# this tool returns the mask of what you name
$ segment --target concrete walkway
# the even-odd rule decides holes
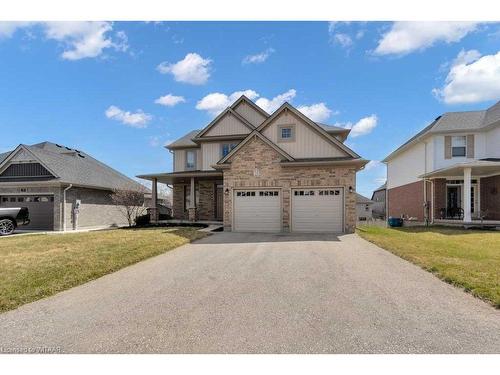
[[[16,310],[0,315],[0,347],[3,351],[41,347],[59,348],[62,352],[181,353],[500,353],[500,312],[490,306],[409,263],[353,235],[278,235],[219,233],[46,299],[23,306]]]

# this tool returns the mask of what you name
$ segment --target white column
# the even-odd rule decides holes
[[[464,217],[464,222],[470,222],[472,221],[471,210],[471,169],[470,167],[468,168],[464,168],[464,184],[463,186],[464,190],[463,195],[464,203],[463,201]]]

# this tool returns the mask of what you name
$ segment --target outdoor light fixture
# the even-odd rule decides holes
[[[352,193],[353,191],[353,187],[351,186],[349,186],[349,193]]]
[[[228,195],[229,194],[229,190],[227,187],[225,190],[225,194]]]

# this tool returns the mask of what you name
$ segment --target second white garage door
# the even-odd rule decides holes
[[[277,232],[281,231],[281,192],[278,190],[267,189],[265,190],[234,190],[234,205],[233,209],[234,215],[234,230],[242,232]]]
[[[343,232],[343,213],[344,209],[343,188],[322,188],[320,189],[293,189],[291,199],[292,223],[292,231],[297,232]]]

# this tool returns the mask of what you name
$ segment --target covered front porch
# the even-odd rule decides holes
[[[223,181],[222,172],[213,170],[215,171],[189,171],[140,175],[136,177],[148,180],[152,182],[152,196],[150,212],[152,222],[158,222],[158,183],[163,183],[172,188],[173,194],[172,211],[174,220],[189,222],[222,222],[223,218]]]
[[[500,161],[481,160],[467,163],[461,163],[425,174],[421,176],[425,181],[427,198],[427,217],[431,223],[442,224],[490,225],[494,226],[500,225]]]

